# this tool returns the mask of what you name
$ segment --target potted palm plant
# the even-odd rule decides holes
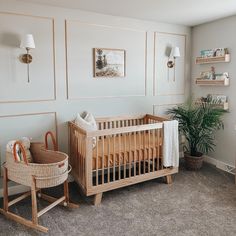
[[[206,154],[211,151],[214,151],[215,143],[215,131],[224,128],[224,125],[222,119],[223,114],[226,112],[224,109],[219,106],[219,101],[207,100],[209,101],[202,101],[196,104],[196,102],[189,102],[183,105],[179,106],[175,108],[169,109],[167,113],[171,115],[175,119],[179,121],[179,129],[180,133],[184,135],[186,139],[186,145],[184,148],[184,156],[185,160],[186,168],[190,170],[197,170],[202,167],[203,159],[203,154]]]

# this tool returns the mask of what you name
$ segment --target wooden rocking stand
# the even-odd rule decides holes
[[[26,226],[43,232],[48,232],[48,228],[38,224],[38,218],[54,207],[58,205],[62,205],[66,207],[73,208],[77,208],[80,206],[69,201],[69,191],[67,177],[70,170],[62,174],[64,178],[63,180],[64,190],[64,195],[58,199],[40,192],[42,188],[37,187],[37,180],[42,181],[48,181],[47,184],[52,185],[49,179],[56,178],[61,176],[45,177],[40,177],[32,175],[31,178],[31,182],[30,186],[31,190],[14,199],[10,201],[8,199],[8,180],[12,180],[16,182],[15,178],[11,179],[9,176],[9,171],[6,164],[3,168],[4,169],[3,184],[3,199],[4,197],[3,209],[0,209],[0,212],[8,218]],[[26,198],[31,195],[32,207],[32,220],[28,220],[24,218],[9,211],[9,207]],[[13,155],[16,160],[16,147],[18,144],[20,148],[23,155],[24,163],[15,163],[21,165],[30,165],[26,158],[26,154],[24,148],[20,142],[16,142],[13,148]],[[38,192],[38,197],[43,199],[51,203],[50,205],[39,211],[38,212],[37,205],[37,194]],[[45,147],[48,148],[47,138],[49,134],[51,136],[54,147],[54,151],[49,151],[50,153],[54,152],[60,153],[57,150],[57,145],[54,137],[51,132],[47,132],[45,138]],[[45,148],[43,152],[47,151]],[[64,176],[66,173],[66,179]],[[55,183],[59,183],[56,180]],[[54,186],[61,184],[60,183],[55,185]]]

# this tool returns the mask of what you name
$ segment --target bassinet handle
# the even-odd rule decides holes
[[[17,151],[16,149],[17,145],[18,145],[21,152],[22,152],[23,158],[24,161],[26,165],[28,165],[28,161],[26,155],[25,149],[20,141],[16,141],[14,144],[13,149],[13,154],[15,162],[20,162],[16,159],[18,159],[17,156]]]
[[[54,151],[58,151],[58,148],[56,140],[52,132],[50,131],[48,131],[45,135],[45,146],[47,150],[48,148],[48,136],[50,135],[53,145]]]

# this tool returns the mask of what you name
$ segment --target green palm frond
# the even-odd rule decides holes
[[[188,143],[187,147],[189,152],[193,155],[199,152],[207,153],[214,150],[215,145],[214,140],[214,134],[216,130],[225,128],[222,119],[223,115],[226,111],[219,106],[219,102],[214,100],[210,100],[206,102],[202,102],[196,105],[195,102],[190,101],[185,104],[168,110],[167,113],[175,119],[179,121],[179,128],[180,132],[184,134]]]

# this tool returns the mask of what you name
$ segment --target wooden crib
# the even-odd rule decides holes
[[[86,196],[95,195],[94,204],[97,205],[101,202],[103,192],[141,182],[156,178],[165,176],[168,184],[172,181],[171,175],[178,172],[178,168],[172,167],[166,168],[163,166],[162,155],[163,139],[164,135],[163,128],[163,122],[167,119],[147,114],[142,116],[113,117],[96,119],[98,130],[87,132],[79,127],[73,122],[69,122],[69,161],[72,167],[72,173],[75,180],[82,189]],[[93,144],[96,139],[96,144],[93,148]]]

